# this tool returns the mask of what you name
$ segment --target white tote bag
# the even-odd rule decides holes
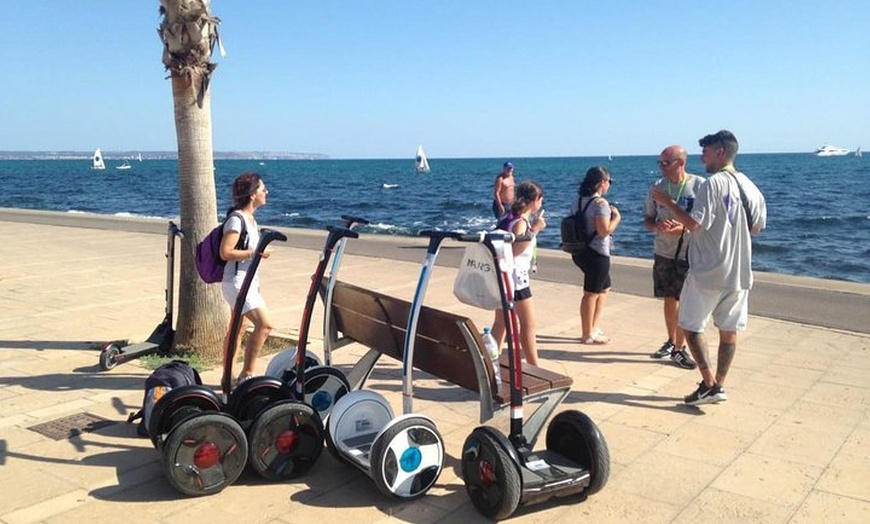
[[[466,246],[462,261],[454,283],[454,295],[463,303],[488,310],[495,310],[502,307],[498,284],[498,268],[490,252],[483,244],[476,243]]]

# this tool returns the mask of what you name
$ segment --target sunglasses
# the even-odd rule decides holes
[[[668,160],[658,160],[657,163],[660,167],[667,167],[674,163],[678,162],[679,159],[672,159]]]

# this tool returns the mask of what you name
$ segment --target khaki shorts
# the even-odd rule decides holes
[[[749,290],[724,291],[700,288],[690,275],[685,281],[680,298],[679,321],[679,326],[685,330],[698,333],[704,332],[711,316],[717,328],[724,331],[741,331],[746,329],[748,318],[748,304]]]

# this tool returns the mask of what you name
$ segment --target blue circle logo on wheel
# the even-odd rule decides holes
[[[319,412],[324,411],[330,407],[332,403],[332,397],[330,393],[326,391],[317,391],[311,399],[311,404],[313,408]]]
[[[404,472],[412,472],[419,468],[422,461],[422,455],[418,447],[412,447],[405,450],[402,454],[400,461],[400,466]]]

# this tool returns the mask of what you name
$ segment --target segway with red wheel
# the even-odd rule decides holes
[[[545,450],[533,451],[536,434],[527,439],[523,432],[522,365],[518,332],[518,321],[513,301],[513,285],[510,266],[504,252],[511,247],[504,233],[491,232],[474,235],[458,235],[457,240],[483,243],[491,253],[499,269],[498,281],[506,329],[510,375],[510,435],[505,435],[493,427],[481,426],[472,431],[463,446],[461,464],[462,475],[470,498],[478,511],[489,518],[502,519],[512,515],[520,504],[531,504],[557,497],[594,494],[603,488],[609,476],[610,463],[608,447],[600,430],[588,416],[577,410],[564,411],[553,418],[547,428]],[[524,241],[531,237],[514,237],[512,241]]]
[[[325,366],[307,350],[310,325],[317,297],[322,287],[322,282],[331,257],[333,259],[330,280],[337,274],[346,239],[358,238],[358,233],[351,230],[354,226],[368,224],[367,220],[357,217],[343,216],[341,227],[327,226],[328,234],[315,271],[312,275],[301,322],[297,347],[282,351],[271,360],[267,369],[267,375],[278,376],[292,388],[297,399],[313,407],[325,421],[336,401],[350,390],[350,385],[342,372],[330,366],[331,358],[328,354],[324,354]]]
[[[184,236],[174,221],[168,223],[166,258],[165,316],[144,342],[135,344],[123,345],[119,342],[109,342],[103,345],[99,357],[99,365],[102,370],[109,370],[120,364],[154,353],[169,354],[172,348],[175,332],[173,325],[174,283],[174,264],[176,239]]]
[[[291,479],[307,472],[316,462],[323,448],[322,420],[314,409],[295,399],[292,389],[280,378],[269,376],[256,376],[243,381],[232,390],[233,366],[235,358],[235,341],[241,328],[243,306],[266,247],[274,240],[286,241],[287,237],[283,233],[264,229],[252,260],[241,286],[233,310],[228,334],[225,340],[224,362],[221,386],[226,399],[226,412],[236,419],[246,431],[249,449],[248,462],[255,471],[266,479],[281,481]]]

